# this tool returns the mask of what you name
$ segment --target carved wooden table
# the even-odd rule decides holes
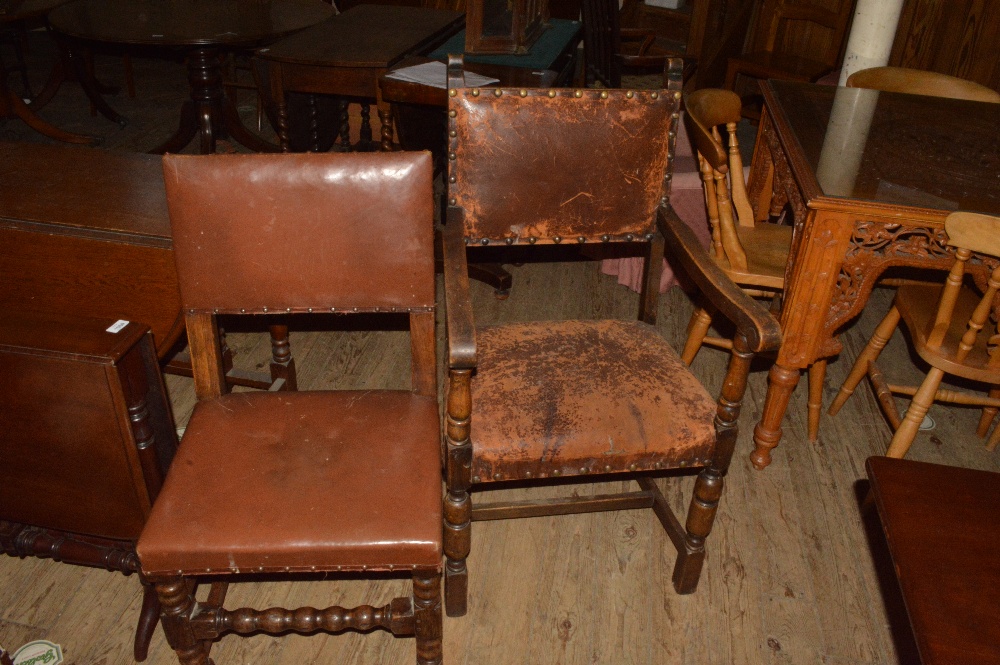
[[[892,267],[949,269],[955,251],[947,247],[943,223],[949,211],[958,209],[1000,215],[1000,107],[992,104],[769,80],[762,85],[765,105],[752,163],[749,190],[757,219],[763,220],[790,204],[795,222],[781,315],[783,342],[769,376],[769,385],[761,420],[755,429],[752,462],[759,470],[771,463],[770,452],[780,441],[782,419],[801,371],[840,352],[837,331],[861,313],[880,274]],[[973,267],[984,272],[990,264],[974,258]]]
[[[1000,606],[1000,560],[996,557],[1000,544],[1000,474],[884,457],[871,457],[866,463],[873,498],[882,524],[921,661],[925,665],[1000,665],[1000,626],[995,619]]]
[[[263,1],[217,0],[74,0],[49,13],[49,22],[54,30],[73,39],[125,45],[159,46],[185,53],[192,98],[182,106],[180,125],[175,135],[150,152],[157,153],[178,152],[199,135],[201,154],[214,152],[216,139],[228,136],[250,149],[258,151],[276,151],[277,147],[255,135],[243,126],[234,105],[224,93],[220,67],[222,54],[226,51],[259,47],[333,16],[333,8],[320,0],[269,0]]]
[[[285,91],[313,94],[325,94],[376,100],[382,128],[380,145],[383,150],[391,150],[393,133],[390,106],[380,98],[378,78],[407,55],[424,53],[460,29],[465,17],[461,12],[413,7],[365,4],[354,7],[328,21],[292,36],[258,52],[268,63],[271,94],[278,108],[278,131],[283,149],[288,150],[288,123]]]

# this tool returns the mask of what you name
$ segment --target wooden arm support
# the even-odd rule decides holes
[[[658,215],[658,223],[670,253],[680,260],[687,273],[695,282],[701,291],[722,314],[736,325],[737,335],[745,337],[750,352],[759,353],[777,350],[781,341],[781,331],[777,320],[759,303],[750,297],[732,281],[703,248],[691,229],[668,207],[660,207]]]
[[[446,313],[446,320],[449,366],[453,369],[470,369],[476,367],[476,348],[475,327],[469,290],[468,266],[463,231],[463,212],[461,208],[449,207],[447,213],[447,222],[442,236]]]

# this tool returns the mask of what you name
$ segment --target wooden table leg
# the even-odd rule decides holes
[[[200,154],[210,154],[215,152],[217,140],[229,137],[250,149],[259,152],[280,152],[280,147],[270,143],[253,134],[243,126],[236,108],[226,95],[222,83],[220,51],[214,48],[199,48],[190,52],[186,59],[191,97],[182,107],[179,127],[176,133],[150,153],[157,154],[182,151],[196,136],[200,139],[199,150]]]
[[[56,127],[35,114],[17,94],[7,88],[5,81],[0,84],[0,116],[8,116],[13,115],[19,118],[35,131],[55,140],[71,143],[89,145],[98,145],[102,139],[98,137],[71,133]]]
[[[71,44],[61,46],[65,60],[69,62],[71,71],[85,93],[93,108],[109,120],[123,128],[128,124],[128,120],[116,112],[104,99],[103,94],[112,94],[118,89],[101,86],[94,78],[92,71],[88,68],[78,49]]]
[[[770,451],[780,443],[782,432],[781,426],[791,395],[800,379],[800,369],[784,367],[776,363],[770,370],[768,388],[761,420],[754,429],[755,450],[751,455],[751,461],[756,469],[761,470],[767,467],[771,462]]]

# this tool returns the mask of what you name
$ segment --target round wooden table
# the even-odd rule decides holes
[[[184,52],[192,98],[182,106],[179,130],[151,153],[178,152],[199,135],[201,154],[214,153],[216,140],[227,136],[255,151],[277,151],[278,147],[253,134],[242,125],[235,107],[223,92],[220,57],[227,51],[259,47],[333,16],[336,10],[320,0],[75,0],[50,11],[48,18],[52,29],[72,39],[123,45],[159,46]]]

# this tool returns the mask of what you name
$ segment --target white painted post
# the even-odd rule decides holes
[[[846,49],[839,85],[844,86],[848,77],[854,72],[872,67],[885,66],[888,62],[904,0],[858,0]]]

